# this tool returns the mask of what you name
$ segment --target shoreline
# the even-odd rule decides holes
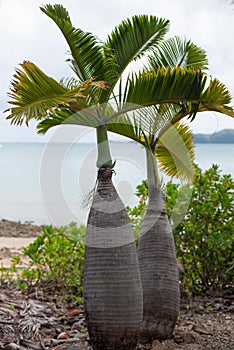
[[[23,223],[19,221],[13,221],[5,219],[1,219],[3,220],[0,220],[0,237],[12,237],[10,238],[16,237],[14,238],[26,237],[24,238],[31,237],[36,237],[42,233],[44,225],[38,225],[31,222],[32,221]],[[0,239],[1,242],[1,238]]]
[[[41,234],[43,230],[43,226],[36,225],[31,222],[22,223],[18,221],[13,221],[2,219],[0,222],[0,266],[4,266],[6,268],[10,267],[11,263],[11,260],[14,255],[22,255],[22,249],[26,247],[31,243]]]

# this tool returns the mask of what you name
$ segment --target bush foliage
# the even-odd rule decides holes
[[[191,201],[183,220],[174,230],[174,234],[178,259],[182,260],[185,267],[185,277],[186,285],[191,291],[196,292],[222,289],[233,284],[234,280],[234,186],[234,182],[231,175],[222,175],[217,165],[214,165],[204,173],[197,166],[194,180]],[[168,184],[168,188],[172,185]],[[178,191],[177,187],[174,191]]]
[[[51,295],[59,301],[66,301],[70,298],[78,301],[82,301],[82,284],[84,265],[84,250],[85,226],[77,227],[76,223],[69,223],[71,224],[57,229],[51,226],[44,227],[43,233],[35,239],[36,240],[23,250],[24,256],[28,258],[28,266],[22,268],[22,259],[18,256],[13,256],[10,269],[2,267],[0,271],[3,280],[14,280],[20,289],[29,292],[36,287],[44,291],[47,295]]]

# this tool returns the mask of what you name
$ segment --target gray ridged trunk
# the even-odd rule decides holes
[[[155,177],[156,169],[156,163],[149,157],[147,160],[148,169],[149,191],[149,202],[143,222],[139,238],[138,251],[138,257],[143,293],[143,316],[142,329],[139,340],[143,343],[150,342],[154,339],[164,340],[171,337],[179,314],[180,295],[179,280],[174,242],[174,240],[165,207],[162,192]]]
[[[161,189],[159,188],[149,190],[149,202],[143,223],[139,239],[138,257],[143,291],[143,318],[142,329],[140,337],[141,342],[149,342],[155,339],[167,339],[171,337],[176,323],[179,312],[180,295],[178,271],[177,267],[175,250],[174,245],[174,241],[163,201]]]
[[[84,301],[86,321],[92,345],[94,350],[128,350],[135,349],[138,341],[142,318],[142,291],[134,237],[129,219],[123,204],[118,195],[111,181],[112,170],[109,168],[100,168],[98,174],[98,184],[88,220],[86,242],[84,284]]]

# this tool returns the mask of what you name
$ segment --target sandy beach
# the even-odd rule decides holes
[[[35,237],[28,238],[24,238],[20,237],[19,238],[13,237],[0,237],[0,266],[9,267],[11,263],[11,260],[12,256],[17,255],[21,255],[21,252],[23,248],[27,246],[36,239],[35,238]]]
[[[23,248],[27,246],[34,241],[37,236],[42,232],[43,228],[42,226],[33,225],[32,223],[27,223],[15,222],[8,220],[0,220],[0,265],[5,267],[9,267],[11,261],[12,255],[20,254]]]
[[[12,249],[20,249],[27,246],[28,245],[36,238],[34,237],[30,238],[26,238],[18,237],[20,238],[14,237],[0,237],[0,249],[7,247],[7,248]]]

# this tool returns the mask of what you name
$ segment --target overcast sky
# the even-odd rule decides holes
[[[29,60],[36,64],[49,75],[58,79],[65,76],[71,76],[72,72],[65,60],[67,47],[62,35],[54,23],[44,14],[40,11],[39,6],[49,3],[61,3],[68,9],[74,25],[83,29],[94,33],[102,39],[124,18],[137,14],[151,14],[169,19],[171,24],[168,36],[178,35],[190,39],[196,44],[207,51],[211,75],[215,76],[224,82],[234,97],[234,51],[233,47],[234,19],[234,8],[224,0],[134,0],[74,0],[46,1],[30,0],[0,0],[0,45],[1,49],[0,66],[0,142],[21,141],[46,141],[49,136],[37,136],[35,130],[35,126],[32,122],[29,128],[10,126],[3,112],[8,106],[6,93],[9,89],[10,82],[14,73],[14,67],[25,60]],[[231,118],[212,113],[207,115],[201,113],[191,125],[194,132],[212,133],[225,128],[234,128],[234,122]]]

